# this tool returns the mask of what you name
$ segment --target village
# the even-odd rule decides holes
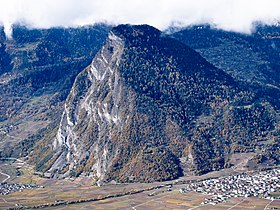
[[[272,197],[269,193],[278,192],[280,188],[280,169],[274,169],[272,170],[264,171],[251,174],[247,173],[218,178],[214,178],[201,181],[187,184],[187,186],[178,190],[182,193],[185,193],[191,191],[202,193],[212,196],[211,198],[207,198],[200,204],[217,204],[233,197],[249,197],[253,196],[272,200],[275,199],[279,199],[279,197]]]
[[[0,195],[6,195],[14,192],[21,191],[27,189],[43,188],[43,186],[37,186],[29,184],[25,184],[13,183],[2,182],[1,184],[0,182]]]
[[[96,202],[102,200],[118,198],[123,196],[127,196],[144,193],[149,196],[156,196],[158,200],[164,193],[164,196],[180,193],[188,196],[188,192],[193,192],[202,193],[206,195],[200,202],[202,201],[201,206],[208,205],[215,205],[237,197],[245,198],[250,197],[257,197],[270,200],[271,201],[280,199],[279,197],[280,183],[280,169],[273,169],[269,170],[243,173],[221,177],[213,178],[214,177],[201,180],[178,180],[171,182],[166,182],[159,185],[151,185],[141,189],[132,189],[127,191],[107,194],[96,197],[87,197],[74,200],[64,200],[40,204],[33,207],[47,207],[60,206],[72,204]],[[5,181],[0,184],[0,195],[6,195],[18,191],[23,191],[27,189],[45,188],[42,186],[34,185],[30,184],[8,183]]]

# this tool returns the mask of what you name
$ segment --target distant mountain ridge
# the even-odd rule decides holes
[[[93,177],[99,184],[105,181],[115,180],[120,182],[139,181],[161,181],[176,178],[190,172],[199,174],[230,166],[231,155],[237,152],[257,152],[251,163],[279,164],[279,158],[277,154],[279,142],[279,101],[277,89],[274,96],[260,94],[262,86],[255,89],[250,86],[247,80],[241,82],[209,63],[195,51],[180,42],[165,35],[155,28],[145,25],[137,26],[121,25],[113,28],[106,41],[90,65],[77,76],[71,91],[67,98],[59,127],[55,135],[45,137],[43,141],[39,142],[30,156],[30,161],[35,164],[38,170],[51,172],[54,177],[74,177],[82,175]],[[277,151],[273,154],[266,153],[272,148]],[[45,155],[40,155],[43,150]]]
[[[190,27],[172,34],[173,37],[181,41],[196,50],[211,63],[225,71],[235,78],[239,80],[253,82],[258,82],[266,85],[268,84],[280,87],[279,83],[280,79],[280,27],[272,26],[265,26],[257,25],[254,33],[251,35],[230,32],[214,29],[207,25],[202,25],[200,26],[196,26]]]

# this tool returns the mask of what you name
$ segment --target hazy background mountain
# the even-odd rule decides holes
[[[254,32],[250,35],[224,31],[215,29],[207,25],[200,25],[187,28],[176,33],[172,34],[173,37],[183,42],[197,51],[211,63],[225,71],[238,80],[247,81],[264,85],[277,86],[274,88],[279,88],[280,74],[280,28],[276,26],[267,26],[257,25]]]
[[[71,27],[83,26],[89,24],[104,22],[117,25],[120,24],[148,24],[157,28],[164,30],[171,26],[185,27],[190,25],[205,24],[210,24],[215,27],[223,30],[230,31],[249,33],[254,29],[253,23],[259,21],[268,24],[273,24],[280,20],[280,12],[279,14],[280,2],[277,0],[204,0],[175,0],[159,0],[155,1],[143,0],[134,0],[133,2],[128,0],[94,0],[43,0],[39,1],[35,0],[11,0],[7,1],[1,1],[0,6],[0,21],[5,27],[5,31],[8,36],[12,35],[11,25],[18,23],[23,23],[31,28]]]

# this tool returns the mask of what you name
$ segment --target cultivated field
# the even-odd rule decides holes
[[[241,209],[280,209],[280,200],[270,200],[252,197],[250,198],[233,198],[225,202],[214,205],[210,204],[204,205],[201,204],[205,198],[209,198],[210,196],[196,192],[180,193],[179,189],[185,186],[175,181],[159,183],[150,183],[118,184],[116,185],[112,184],[99,187],[93,185],[91,180],[87,178],[82,178],[74,180],[55,180],[42,178],[34,174],[32,167],[27,164],[22,164],[16,161],[8,161],[0,163],[0,170],[4,173],[11,173],[12,175],[8,182],[41,185],[45,187],[31,190],[25,190],[13,193],[3,196],[0,195],[0,209],[12,208],[18,206],[23,206],[28,208],[36,206],[40,206],[46,204],[45,209],[119,209],[141,209],[145,210],[154,209],[215,209],[230,209],[234,210]],[[232,169],[211,173],[198,177],[184,177],[179,180],[185,180],[202,179],[210,177],[225,176],[234,172]],[[54,205],[59,203],[64,204],[68,201],[73,204],[48,207],[52,204]],[[118,195],[118,197],[108,197],[108,195]],[[0,174],[1,179],[7,178]],[[18,173],[16,167],[21,174],[17,176]],[[172,183],[172,188],[168,185]],[[156,189],[156,186],[162,186]],[[75,203],[82,201],[81,203]]]
[[[224,210],[228,209],[237,210],[243,209],[245,210],[249,209],[253,210],[261,210],[265,209],[266,205],[269,204],[266,210],[276,208],[280,209],[280,201],[272,201],[263,199],[255,198],[246,198],[248,199],[236,198],[232,199],[226,202],[215,205],[207,204],[209,205],[200,205],[206,196],[202,194],[195,193],[191,193],[181,194],[177,191],[172,191],[174,192],[170,192],[150,198],[144,193],[132,196],[126,196],[120,199],[109,199],[104,201],[94,202],[76,205],[72,205],[65,207],[57,207],[51,209],[68,209],[72,210],[81,209],[136,209],[140,210],[169,209],[176,209],[181,210],[185,209],[208,210]]]

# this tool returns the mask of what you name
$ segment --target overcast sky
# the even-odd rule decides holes
[[[249,33],[252,28],[252,23],[256,21],[261,21],[269,25],[276,20],[280,20],[280,0],[0,0],[0,23],[5,26],[6,32],[9,33],[9,29],[12,24],[18,22],[23,22],[31,27],[42,28],[47,28],[57,26],[75,26],[105,22],[116,24],[122,23],[139,24],[149,24],[163,30],[171,25],[180,26],[187,26],[191,24],[209,23],[218,28],[235,31]]]

